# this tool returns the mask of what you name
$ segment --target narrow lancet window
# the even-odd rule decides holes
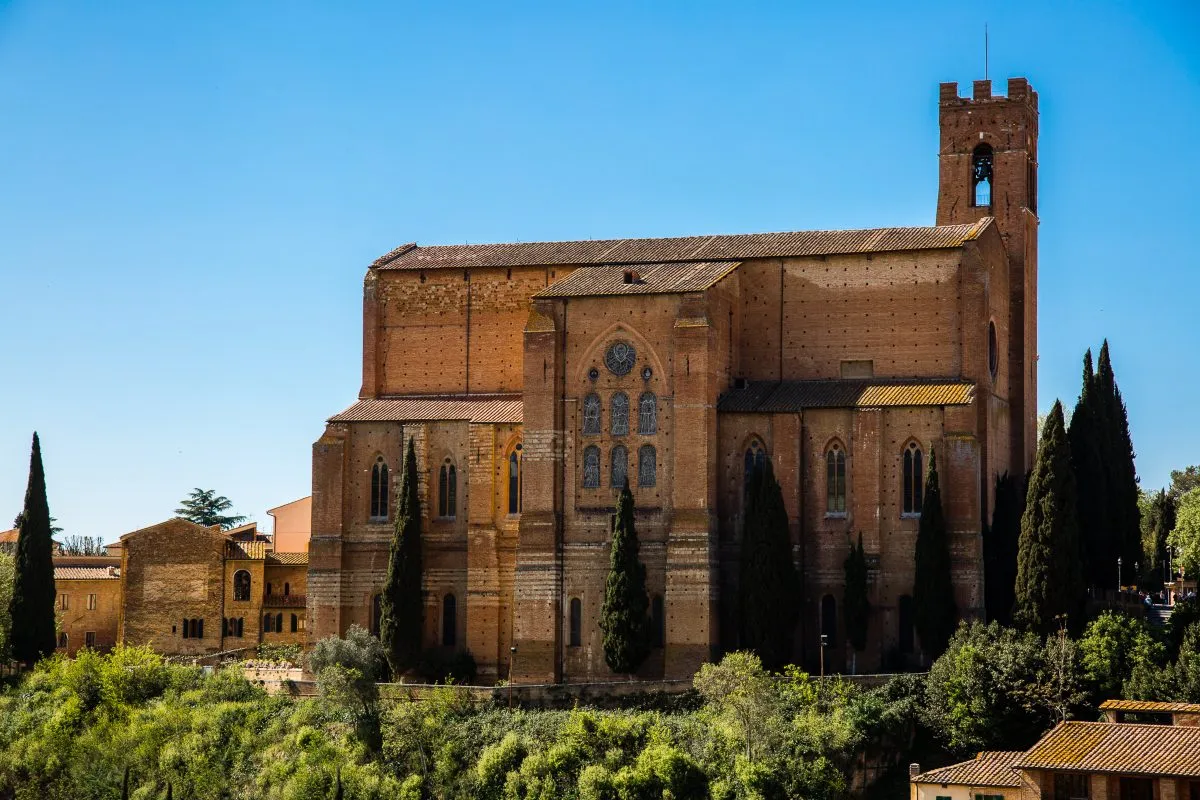
[[[656,450],[654,446],[650,445],[642,445],[638,451],[638,485],[641,487],[654,487],[656,483]]]
[[[584,398],[583,408],[582,434],[586,436],[595,435],[599,435],[601,431],[601,401],[599,395],[594,393],[590,393]]]
[[[613,395],[611,405],[611,432],[615,437],[629,434],[629,396],[623,392],[618,392]]]
[[[583,460],[583,479],[582,483],[584,488],[598,488],[600,484],[600,451],[597,446],[592,445],[585,448]]]
[[[992,205],[993,189],[993,149],[985,143],[981,143],[975,149],[972,156],[972,205],[978,207]]]
[[[651,435],[656,433],[657,427],[657,403],[656,396],[650,392],[646,392],[641,395],[639,402],[638,433],[642,435]]]
[[[611,452],[610,479],[610,486],[615,489],[619,489],[623,487],[626,482],[628,475],[628,451],[623,445],[616,445]]]

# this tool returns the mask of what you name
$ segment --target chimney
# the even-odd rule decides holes
[[[919,763],[910,763],[909,768],[909,774],[910,780],[920,774],[920,767]]]
[[[637,284],[641,282],[640,276],[638,272],[634,270],[624,270],[624,284]]]

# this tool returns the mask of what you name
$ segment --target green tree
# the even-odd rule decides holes
[[[215,490],[196,487],[180,502],[180,507],[173,512],[183,518],[206,527],[218,525],[224,530],[229,530],[245,522],[248,517],[241,515],[229,515],[224,513],[232,507],[232,503],[227,497],[216,495]]]
[[[0,662],[6,661],[9,657],[9,642],[11,626],[10,606],[14,580],[14,558],[7,553],[0,551]]]
[[[1136,577],[1134,566],[1141,558],[1139,491],[1135,463],[1135,455],[1128,423],[1128,413],[1112,369],[1108,341],[1104,340],[1097,365],[1096,382],[1104,408],[1101,436],[1103,461],[1105,476],[1106,522],[1109,527],[1108,537],[1116,556],[1122,560],[1122,574]],[[1110,580],[1103,580],[1104,570],[1116,568],[1114,559],[1107,565],[1100,565],[1098,585],[1103,586],[1115,584],[1118,574],[1114,571]]]
[[[1022,519],[1015,593],[1014,621],[1025,628],[1047,636],[1057,630],[1062,617],[1066,615],[1069,629],[1081,627],[1083,593],[1077,527],[1075,485],[1070,451],[1060,402],[1056,402],[1047,420],[1027,492],[1026,508]]]
[[[739,609],[740,646],[755,651],[768,669],[780,669],[792,658],[792,637],[797,618],[799,583],[793,560],[788,516],[781,489],[773,474],[773,467],[769,459],[752,471],[744,518],[743,535],[740,554]]]
[[[931,449],[915,549],[915,582],[913,592],[914,626],[919,636],[924,654],[932,660],[944,651],[957,625],[958,617],[953,587],[947,527],[942,505],[935,452]]]
[[[649,603],[645,579],[645,568],[639,558],[639,544],[634,519],[634,500],[626,480],[619,495],[610,553],[610,568],[606,579],[604,600],[602,604],[600,626],[603,633],[603,646],[606,663],[613,672],[631,674],[637,671],[650,652],[650,624],[648,615]]]
[[[1200,488],[1200,466],[1192,465],[1180,470],[1172,470],[1170,474],[1171,482],[1168,492],[1176,499],[1194,489]]]
[[[1106,611],[1089,623],[1079,643],[1081,667],[1085,683],[1092,696],[1093,704],[1098,706],[1103,700],[1123,697],[1124,687],[1131,677],[1135,666],[1140,659],[1138,654],[1146,654],[1153,646],[1153,638],[1145,622],[1122,612]]]
[[[1174,569],[1182,568],[1186,575],[1200,575],[1200,487],[1186,492],[1179,500],[1174,527],[1168,535],[1168,543],[1175,549]]]
[[[1078,533],[1082,546],[1084,585],[1110,585],[1115,574],[1117,549],[1112,541],[1110,527],[1107,522],[1107,472],[1104,465],[1108,449],[1105,418],[1106,408],[1093,368],[1092,353],[1090,349],[1085,352],[1081,392],[1070,421],[1068,432],[1072,468],[1076,484]],[[1107,569],[1107,580],[1102,574]]]
[[[1167,549],[1168,538],[1176,523],[1177,510],[1176,505],[1178,499],[1164,488],[1155,493],[1143,496],[1142,509],[1142,560],[1143,568],[1138,587],[1151,591],[1157,591],[1168,577],[1166,572],[1168,557]]]
[[[1014,590],[1016,579],[1021,516],[1024,508],[1024,480],[1006,472],[996,478],[994,494],[995,498],[992,523],[984,532],[985,607],[988,620],[995,620],[1003,624],[1010,624],[1015,599]]]
[[[322,697],[348,714],[360,738],[369,749],[377,752],[382,745],[380,722],[378,680],[383,676],[385,651],[377,638],[360,626],[352,625],[344,638],[333,636],[318,641],[309,657],[310,671],[316,676]]]
[[[423,621],[421,522],[418,492],[417,469],[414,442],[410,436],[407,446],[401,483],[400,497],[389,554],[388,570],[380,601],[380,634],[393,674],[398,675],[415,666],[420,656]]]
[[[54,581],[50,519],[39,437],[35,432],[33,436],[29,476],[24,506],[21,515],[15,558],[13,587],[9,607],[11,624],[10,639],[11,656],[19,662],[32,663],[52,654],[56,647],[55,624],[55,607],[56,591]]]
[[[843,598],[843,614],[847,639],[853,648],[855,660],[857,653],[866,649],[869,617],[868,571],[862,537],[860,532],[856,546],[852,541],[849,554],[844,562],[845,580],[845,588]]]

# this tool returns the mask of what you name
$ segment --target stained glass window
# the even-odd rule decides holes
[[[619,489],[624,486],[628,476],[628,451],[623,445],[616,445],[611,452],[610,481],[610,487]]]
[[[651,392],[644,392],[639,399],[639,414],[638,433],[644,435],[656,434],[657,399],[655,395]]]
[[[654,446],[646,444],[640,447],[638,453],[638,485],[642,487],[652,487],[656,485],[656,450]]]
[[[592,445],[585,448],[584,452],[583,469],[583,488],[598,488],[600,485],[600,452],[598,446]]]
[[[601,404],[600,397],[594,393],[590,393],[585,397],[583,405],[583,412],[582,431],[583,435],[599,435],[601,431]]]
[[[624,376],[631,371],[636,361],[636,351],[630,343],[622,341],[618,341],[611,344],[605,353],[605,364],[612,373],[618,376]]]

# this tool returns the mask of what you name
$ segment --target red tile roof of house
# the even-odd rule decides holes
[[[984,751],[977,754],[975,759],[928,771],[911,778],[912,783],[953,784],[977,787],[1021,787],[1020,775],[1012,766],[1023,755],[1023,751]]]
[[[1065,770],[1094,773],[1117,773],[1133,775],[1200,778],[1200,727],[1099,722],[1070,722],[1062,722],[1025,753],[1014,765],[1020,769]]]

